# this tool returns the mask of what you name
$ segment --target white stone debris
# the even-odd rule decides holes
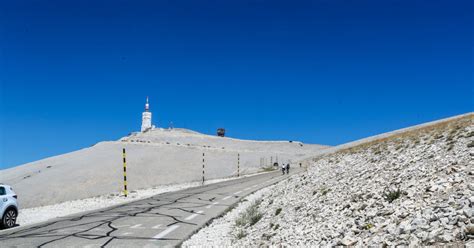
[[[258,207],[264,216],[255,224],[244,227],[245,235],[237,235],[240,229],[235,224],[235,216],[246,209],[239,208],[229,213],[223,219],[217,220],[209,227],[203,229],[186,242],[185,246],[243,247],[269,246],[274,247],[309,247],[347,246],[366,247],[401,246],[417,247],[431,245],[473,246],[474,232],[474,115],[470,114],[452,120],[401,133],[379,140],[361,144],[331,153],[315,157],[305,162],[310,163],[306,172],[289,177],[261,195],[262,201]],[[217,239],[211,242],[211,238]]]

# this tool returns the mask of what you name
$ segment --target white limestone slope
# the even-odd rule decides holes
[[[201,245],[205,246],[209,237],[222,237],[212,246],[241,247],[255,246],[286,247],[322,247],[345,246],[367,247],[445,245],[474,247],[474,113],[464,115],[369,138],[324,151],[322,155],[308,159],[306,163],[308,170],[304,174],[290,176],[288,180],[279,183],[269,191],[261,193],[258,208],[262,218],[256,223],[243,226],[236,226],[236,218],[247,209],[236,209],[241,213],[231,213],[198,233],[185,243],[183,247]]]
[[[11,185],[19,196],[19,202],[22,208],[27,208],[55,204],[63,202],[120,192],[123,186],[122,148],[126,148],[127,154],[127,173],[129,190],[146,189],[154,186],[199,181],[202,176],[202,156],[205,152],[206,179],[222,178],[235,176],[237,171],[237,154],[240,153],[240,174],[246,174],[260,171],[260,159],[264,156],[269,165],[272,156],[275,161],[277,155],[280,161],[299,160],[317,153],[322,149],[327,147],[318,145],[308,145],[297,142],[282,142],[250,141],[210,136],[183,129],[167,130],[156,129],[145,133],[135,133],[117,141],[101,142],[91,147],[0,171],[0,182]]]

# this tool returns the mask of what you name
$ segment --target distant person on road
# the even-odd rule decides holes
[[[289,162],[286,166],[286,173],[289,174],[290,166]]]
[[[283,162],[281,167],[282,171],[283,176],[285,173],[285,171],[286,167],[284,163]]]

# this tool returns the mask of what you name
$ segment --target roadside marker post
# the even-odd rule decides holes
[[[240,177],[240,153],[238,153],[238,157],[237,170],[237,177]]]
[[[202,184],[204,184],[205,180],[205,153],[203,153],[203,158],[202,162],[203,160],[202,167]]]
[[[126,167],[126,150],[127,149],[123,148],[123,171],[124,178],[123,176],[124,183],[124,194],[126,198],[128,195],[127,184]]]

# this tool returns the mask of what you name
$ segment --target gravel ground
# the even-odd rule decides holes
[[[301,246],[321,247],[334,246],[380,247],[389,246],[406,246],[415,247],[431,245],[469,246],[474,247],[474,114],[469,114],[449,121],[426,126],[421,129],[411,130],[378,140],[369,142],[311,159],[306,173],[292,176],[288,180],[280,182],[271,190],[261,194],[262,200],[257,206],[262,216],[256,223],[238,226],[233,218],[217,220],[215,226],[211,225],[194,236],[185,244],[193,246],[235,247],[280,246],[296,247]],[[231,215],[236,216],[248,210],[249,206],[235,210]],[[212,244],[209,237],[215,238]]]

